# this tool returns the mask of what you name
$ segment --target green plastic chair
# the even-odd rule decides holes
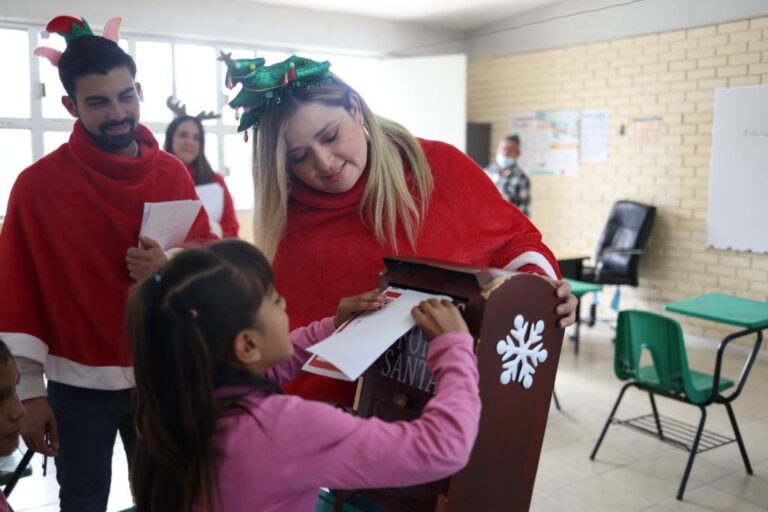
[[[705,451],[737,441],[748,475],[753,473],[730,402],[737,397],[751,368],[752,360],[747,362],[736,392],[727,397],[721,393],[734,386],[734,381],[719,377],[724,345],[718,350],[714,375],[689,369],[682,330],[678,322],[673,319],[656,313],[634,310],[624,310],[619,313],[615,346],[614,369],[616,375],[621,381],[629,381],[623,386],[589,459],[594,459],[610,424],[621,425],[652,436],[690,453],[677,496],[678,501],[682,499],[695,456],[699,452]],[[701,417],[697,428],[674,419],[659,415],[655,400],[655,394],[700,407]],[[635,387],[648,393],[652,410],[651,414],[627,420],[616,420],[615,414],[624,394],[629,387]],[[704,430],[707,406],[715,403],[721,403],[726,407],[735,435],[733,439]],[[646,350],[650,355],[651,365],[641,366],[641,357]]]

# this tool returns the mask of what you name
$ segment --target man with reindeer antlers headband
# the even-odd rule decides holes
[[[56,456],[61,511],[102,512],[106,509],[110,487],[112,454],[116,433],[120,434],[130,461],[135,441],[131,393],[134,382],[130,350],[122,329],[127,292],[133,281],[152,274],[168,257],[154,240],[138,236],[145,202],[196,199],[195,187],[182,163],[161,150],[149,130],[139,123],[139,84],[134,82],[136,68],[133,59],[116,44],[119,19],[108,22],[103,37],[93,35],[86,21],[64,16],[51,20],[46,29],[64,36],[68,46],[62,54],[46,47],[35,51],[57,65],[66,94],[61,103],[76,120],[69,141],[19,174],[11,193],[0,240],[0,334],[16,357],[22,378],[18,391],[28,413],[21,433],[28,447],[47,456]],[[199,243],[212,239],[206,213],[201,210],[188,234],[187,243]],[[43,379],[43,372],[49,378],[47,391]]]

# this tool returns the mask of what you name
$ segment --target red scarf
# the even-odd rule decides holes
[[[140,124],[135,135],[141,152],[136,159],[98,149],[78,120],[68,142],[35,163],[20,174],[12,190],[0,241],[0,332],[24,333],[37,337],[48,345],[49,353],[89,366],[131,366],[131,354],[123,336],[124,312],[128,288],[134,282],[129,278],[125,261],[126,250],[137,245],[144,203],[196,198],[194,186],[183,165],[176,158],[161,151],[150,131]],[[206,214],[201,210],[188,236],[188,240],[206,240],[211,238]]]

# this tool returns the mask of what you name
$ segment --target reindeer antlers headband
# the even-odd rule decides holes
[[[57,33],[65,38],[67,44],[80,37],[94,35],[90,27],[84,18],[79,19],[69,16],[58,16],[50,21],[46,27],[46,32],[51,33]],[[122,18],[117,17],[110,19],[105,25],[101,36],[116,43],[119,41],[119,28]],[[47,58],[54,66],[58,66],[59,61],[62,55],[62,52],[49,47],[38,47],[33,52],[34,55]]]
[[[219,118],[222,114],[217,114],[212,111],[200,111],[196,116],[191,116],[187,113],[185,104],[178,100],[174,102],[174,95],[168,97],[166,103],[169,109],[175,113],[177,117],[186,116],[194,117],[201,121]]]

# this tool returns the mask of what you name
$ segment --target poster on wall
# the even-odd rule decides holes
[[[510,132],[519,135],[521,142],[521,154],[519,160],[520,166],[530,174],[568,176],[577,176],[579,161],[579,112],[575,110],[563,110],[559,111],[546,111],[513,113],[510,120]]]
[[[663,134],[663,116],[649,116],[647,117],[637,117],[632,119],[632,124],[631,135],[633,143],[641,145],[654,145],[659,143]]]
[[[580,161],[586,163],[601,163],[607,161],[608,145],[608,111],[604,109],[598,110],[584,110],[581,112],[580,127]]]

